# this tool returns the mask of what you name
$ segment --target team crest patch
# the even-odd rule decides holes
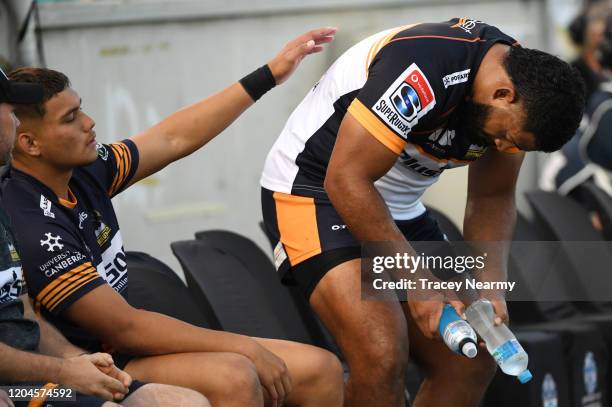
[[[486,152],[487,148],[487,147],[482,146],[473,144],[471,144],[468,149],[464,157],[465,160],[475,160],[480,158]]]
[[[403,137],[406,138],[411,128],[417,124],[419,119],[432,109],[436,103],[434,92],[429,82],[423,73],[417,65],[413,63],[398,77],[383,95],[376,103],[374,107],[374,113],[378,116],[390,127]]]
[[[98,142],[96,146],[97,150],[97,154],[102,160],[106,161],[108,158],[108,154],[109,154],[107,149],[103,144],[99,143]]]

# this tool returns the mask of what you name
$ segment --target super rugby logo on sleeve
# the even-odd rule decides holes
[[[398,77],[383,95],[375,104],[374,111],[388,126],[405,138],[413,126],[417,124],[419,119],[431,110],[436,104],[434,92],[426,77],[416,64],[413,63]]]

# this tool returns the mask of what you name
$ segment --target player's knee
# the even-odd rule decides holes
[[[309,370],[308,375],[311,382],[316,383],[317,387],[342,387],[343,381],[343,368],[338,358],[331,352],[317,348],[308,358],[308,362]]]
[[[123,402],[123,407],[137,407],[166,406],[170,405],[183,406],[210,407],[208,400],[201,394],[194,390],[177,386],[164,384],[150,383],[141,387],[130,396]]]
[[[354,366],[349,366],[351,376],[356,379],[362,378],[370,383],[376,382],[377,383],[394,382],[403,379],[409,356],[408,339],[403,340],[386,338],[380,341],[373,341],[367,344],[359,355],[360,361],[358,371],[355,371]]]
[[[473,364],[467,364],[470,365],[466,372],[465,368],[461,370],[465,372],[469,378],[470,385],[482,386],[486,387],[490,382],[493,378],[496,372],[497,366],[494,360],[488,355],[484,355],[476,359]]]
[[[175,387],[175,394],[176,394],[174,402],[166,405],[186,406],[203,407],[211,407],[211,405],[206,397],[200,393],[194,390],[186,388],[179,387]]]
[[[490,382],[495,374],[497,366],[492,358],[487,355],[482,355],[475,359],[465,360],[454,357],[446,363],[440,363],[432,370],[430,374],[426,373],[435,381],[440,383],[444,382],[448,386],[459,386],[463,387],[468,386],[471,388],[486,387]]]
[[[238,396],[245,405],[257,405],[263,398],[262,390],[257,371],[255,365],[247,358],[241,355],[235,354],[227,355],[222,367],[218,371],[222,383],[226,384],[223,388],[219,389],[220,396],[229,398],[235,400]],[[242,389],[236,393],[235,389]]]

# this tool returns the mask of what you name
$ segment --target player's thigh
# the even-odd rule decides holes
[[[184,387],[196,390],[210,398],[214,395],[225,393],[230,386],[241,386],[245,388],[259,385],[255,368],[250,359],[235,353],[209,352],[196,352],[192,353],[182,353],[144,357],[131,360],[124,370],[135,379],[151,383],[161,383]]]
[[[382,363],[387,357],[400,358],[406,358],[400,363],[407,363],[408,336],[405,319],[399,301],[361,300],[361,259],[354,259],[338,265],[328,271],[315,288],[310,298],[310,304],[332,334],[350,366],[354,368],[361,364],[370,364],[372,359],[380,358]]]

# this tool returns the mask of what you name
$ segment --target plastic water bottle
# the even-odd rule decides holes
[[[443,309],[439,325],[439,329],[440,335],[447,346],[454,352],[465,356],[469,358],[474,358],[477,354],[477,338],[476,334],[468,322],[460,318],[456,311],[450,304],[446,304]]]
[[[528,368],[528,356],[513,334],[505,324],[494,325],[494,312],[492,304],[487,299],[480,299],[469,306],[466,310],[466,317],[471,326],[475,329],[479,336],[485,341],[487,349],[501,369],[505,374],[516,376],[521,383],[526,383],[532,379],[532,375]]]

